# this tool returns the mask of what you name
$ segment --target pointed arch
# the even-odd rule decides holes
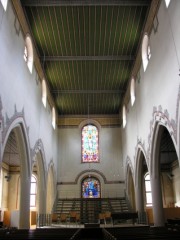
[[[140,170],[141,166],[143,159],[144,159],[147,166],[148,172],[149,170],[149,163],[147,157],[146,152],[144,148],[142,143],[139,140],[138,143],[136,147],[135,160],[135,176],[134,181],[135,179],[135,185],[137,185],[139,181],[139,178],[138,177],[140,173],[141,169]]]
[[[135,203],[135,189],[134,176],[134,172],[133,168],[132,163],[129,157],[127,157],[126,164],[126,175],[125,175],[126,177],[125,182],[126,180],[125,186],[126,184],[126,195],[129,201],[132,208],[133,209],[135,209],[136,204]]]
[[[148,171],[148,168],[146,155],[141,143],[139,142],[138,141],[137,149],[135,157],[135,185],[136,203],[136,209],[140,214],[144,214],[145,210],[145,206],[144,191],[144,173]]]
[[[47,213],[51,213],[53,209],[54,203],[55,203],[57,198],[58,198],[56,190],[56,173],[53,161],[51,159],[51,161],[48,168],[47,180],[47,184],[46,201],[46,211]]]
[[[9,137],[12,131],[14,133],[16,141],[18,151],[20,167],[20,190],[21,188],[20,194],[20,198],[19,203],[20,201],[19,212],[19,223],[16,225],[20,228],[29,228],[29,204],[30,198],[29,194],[30,190],[30,168],[31,164],[30,157],[30,150],[29,145],[28,136],[25,125],[24,119],[19,117],[20,118],[17,118],[13,121],[11,123],[6,130],[6,132],[3,143],[3,153],[4,155],[5,148]]]
[[[151,140],[151,149],[150,156],[151,158],[150,171],[152,190],[153,212],[154,218],[154,222],[155,226],[164,226],[165,224],[164,213],[163,208],[166,203],[166,188],[164,188],[164,178],[169,179],[167,172],[164,175],[163,170],[164,166],[166,166],[166,172],[167,170],[171,173],[171,168],[172,164],[176,162],[178,157],[177,158],[177,153],[176,146],[174,143],[175,140],[171,125],[167,124],[166,119],[161,119],[157,114],[153,126],[153,130]],[[171,152],[174,153],[170,159],[169,153],[169,146],[171,146],[172,150]],[[169,197],[175,201],[174,194],[169,192]],[[168,164],[168,170],[167,168],[167,162]]]
[[[155,153],[157,149],[158,145],[155,144],[158,144],[157,138],[161,136],[157,134],[162,134],[162,127],[164,127],[166,128],[170,135],[176,151],[177,157],[178,155],[177,139],[176,128],[175,130],[174,124],[171,123],[175,121],[170,121],[168,116],[169,116],[167,112],[163,113],[161,109],[161,111],[154,111],[153,117],[153,121],[151,123],[151,132],[149,136],[149,143],[150,141],[149,150],[149,157],[151,160],[149,163],[149,167],[150,175],[153,171],[153,169],[155,170],[154,174],[157,170],[158,169],[154,169],[155,162]]]
[[[46,196],[46,172],[47,174],[46,167],[45,154],[43,144],[41,139],[39,139],[36,143],[33,150],[33,160],[32,173],[33,175],[33,170],[34,168],[36,173],[37,179],[37,184],[38,188],[37,197],[38,201],[37,202],[37,209],[38,213],[45,213],[46,211],[46,200],[45,202]]]

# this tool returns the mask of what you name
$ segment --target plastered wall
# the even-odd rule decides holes
[[[58,189],[60,197],[81,197],[81,181],[85,176],[92,175],[96,177],[100,180],[101,184],[101,196],[106,197],[124,196],[124,181],[123,168],[122,155],[121,130],[120,128],[102,127],[99,131],[99,143],[100,163],[82,163],[81,158],[81,128],[69,128],[59,129],[59,152],[58,183]]]
[[[23,56],[25,44],[24,37],[18,22],[18,20],[15,15],[12,6],[11,1],[8,1],[8,5],[5,13],[0,3],[0,67],[0,95],[1,105],[0,114],[2,123],[1,136],[1,143],[0,147],[1,159],[2,160],[5,141],[5,134],[10,126],[12,119],[18,119],[18,115],[22,117],[25,123],[28,135],[28,139],[27,139],[29,151],[32,152],[38,140],[40,139],[42,143],[44,151],[44,157],[43,161],[44,163],[45,175],[47,174],[49,163],[53,160],[54,169],[57,169],[57,159],[58,151],[57,146],[58,140],[57,129],[54,130],[51,123],[51,108],[49,105],[45,108],[42,103],[41,96],[42,98],[41,82],[34,66],[31,74],[24,60]],[[31,157],[30,162],[30,167],[33,159]],[[55,172],[54,177],[57,176]]]
[[[162,1],[155,22],[156,30],[152,29],[149,40],[151,51],[151,57],[145,73],[142,66],[141,66],[138,79],[137,77],[135,88],[136,92],[136,99],[133,107],[129,102],[127,109],[127,125],[122,131],[123,160],[125,166],[127,163],[127,158],[130,159],[134,172],[135,172],[137,149],[140,147],[144,152],[148,167],[149,169],[151,158],[150,152],[153,140],[152,138],[153,130],[152,126],[157,119],[155,116],[159,115],[159,121],[164,121],[167,126],[172,132],[172,139],[175,145],[177,151],[177,155],[179,155],[179,135],[178,131],[179,127],[179,82],[180,78],[179,73],[180,46],[179,48],[180,38],[179,30],[180,10],[180,1],[174,0],[170,3],[168,10],[165,6],[164,0]]]

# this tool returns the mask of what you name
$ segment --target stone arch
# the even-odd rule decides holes
[[[87,176],[90,174],[90,175],[94,174],[98,176],[102,179],[104,183],[107,183],[107,180],[105,176],[102,172],[99,171],[94,169],[89,169],[91,170],[85,170],[78,174],[75,180],[76,185],[84,175]]]
[[[153,208],[154,222],[155,226],[164,226],[165,222],[164,216],[163,205],[163,201],[162,190],[163,184],[162,179],[163,173],[162,171],[165,158],[165,156],[162,156],[162,142],[164,138],[164,134],[165,132],[169,139],[168,141],[172,142],[173,150],[175,154],[175,158],[179,158],[177,156],[177,150],[172,126],[168,123],[167,119],[163,118],[162,120],[161,116],[156,115],[154,119],[155,119],[153,126],[153,130],[151,140],[150,165],[150,173],[152,189]]]
[[[147,159],[144,148],[143,148],[141,143],[139,142],[137,146],[137,149],[135,159],[135,179],[134,177],[135,183],[136,203],[136,210],[140,213],[138,214],[143,215],[145,211],[145,207],[144,190],[144,175],[145,171],[148,171]]]
[[[48,168],[47,180],[47,184],[46,201],[46,211],[47,213],[51,213],[55,202],[58,197],[57,195],[56,188],[56,176],[55,172],[56,173],[53,161],[51,159],[51,161]]]
[[[152,163],[153,163],[154,146],[155,146],[157,139],[157,135],[159,130],[161,126],[165,127],[169,133],[173,142],[174,146],[176,150],[177,155],[178,155],[177,138],[176,129],[175,124],[173,120],[170,121],[169,119],[169,115],[167,111],[162,112],[162,110],[160,106],[159,109],[154,109],[153,117],[153,121],[151,121],[149,140],[149,157],[151,160],[149,163],[149,167],[150,173],[152,173],[153,167]]]
[[[85,119],[87,120],[83,120],[79,125],[79,127],[80,131],[83,127],[84,126],[88,124],[92,124],[96,126],[100,132],[101,127],[100,123],[97,121],[93,119]]]
[[[8,127],[7,126],[5,134],[4,136],[2,149],[2,154],[4,155],[6,145],[9,137],[13,130],[13,132],[15,137],[18,153],[19,158],[20,174],[20,194],[19,217],[19,221],[17,221],[17,226],[20,228],[29,228],[29,202],[30,198],[29,194],[30,190],[30,168],[31,164],[30,157],[30,150],[28,138],[28,132],[27,134],[25,123],[23,118],[19,117],[12,121]]]
[[[134,176],[134,172],[133,168],[132,163],[129,157],[127,157],[126,164],[126,171],[125,169],[126,173],[125,175],[126,177],[125,181],[126,189],[125,187],[126,191],[126,196],[127,196],[133,210],[134,208],[135,210],[135,191]]]
[[[46,172],[47,174],[46,167],[45,154],[43,144],[41,139],[39,139],[36,143],[33,150],[33,157],[32,174],[33,172],[33,168],[36,172],[38,189],[38,195],[37,193],[38,199],[37,197],[38,201],[37,207],[38,213],[45,213],[46,211],[46,200],[45,202],[46,196]]]

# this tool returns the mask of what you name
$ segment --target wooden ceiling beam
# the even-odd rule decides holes
[[[41,57],[41,59],[43,62],[50,61],[95,61],[93,60],[98,61],[134,61],[135,59],[135,57],[126,55],[128,56],[123,55],[119,56],[112,56],[108,55],[110,56],[47,56]]]
[[[53,93],[51,94],[121,94],[125,92],[124,90],[59,90],[58,89],[50,91]]]
[[[104,6],[102,5],[107,6],[147,6],[151,3],[150,2],[149,0],[85,0],[87,1],[81,0],[22,0],[21,3],[24,6],[34,6],[38,7],[47,6]]]

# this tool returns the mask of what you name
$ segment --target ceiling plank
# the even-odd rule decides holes
[[[85,0],[87,1],[81,0],[40,0],[42,1],[36,0],[24,0],[22,1],[21,1],[23,6],[34,6],[38,7],[47,6],[104,6],[102,5],[107,6],[147,6],[149,5],[149,1],[147,0]]]
[[[133,56],[129,55],[113,56],[109,55],[111,56],[43,56],[42,55],[41,60],[45,62],[46,61],[95,61],[113,61],[132,61],[136,58]]]

